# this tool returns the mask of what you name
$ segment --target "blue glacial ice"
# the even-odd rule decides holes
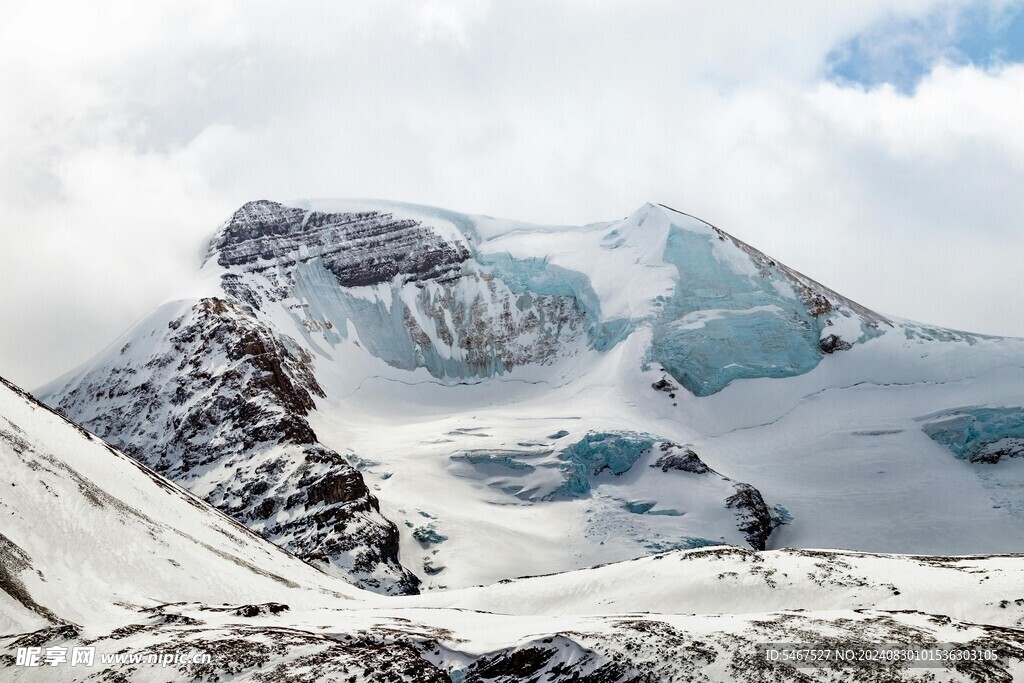
[[[651,449],[658,440],[653,435],[630,432],[589,432],[579,441],[568,446],[558,456],[565,481],[549,496],[553,498],[566,497],[582,497],[590,491],[592,478],[606,471],[616,475],[626,473],[640,457]]]
[[[550,455],[552,451],[495,451],[479,450],[477,451],[456,453],[450,456],[450,460],[466,462],[475,466],[481,472],[500,472],[504,470],[519,471],[525,473],[534,471],[535,467],[520,460],[521,457],[534,457]]]
[[[477,258],[494,276],[502,281],[514,294],[521,295],[529,294],[546,296],[574,298],[584,315],[590,347],[598,351],[604,351],[611,348],[635,329],[634,321],[624,318],[601,322],[601,301],[585,274],[549,263],[546,258],[515,258],[511,254],[503,252],[482,255]]]
[[[325,326],[324,339],[332,345],[348,337],[348,326],[354,328],[364,349],[394,367],[410,371],[423,366],[435,377],[462,379],[503,375],[519,364],[551,362],[561,351],[568,351],[595,338],[593,332],[598,306],[593,290],[588,291],[584,275],[547,266],[541,260],[496,259],[492,270],[469,267],[462,277],[448,282],[394,283],[356,291],[339,287],[331,274],[316,260],[294,267],[294,295],[302,304],[304,320],[294,313],[303,330],[311,324]],[[317,349],[315,337],[307,333],[307,339]]]
[[[672,508],[668,508],[654,509],[658,505],[657,501],[627,501],[624,508],[631,513],[641,515],[664,516],[682,516],[686,513],[684,513]]]
[[[417,527],[413,532],[413,537],[423,548],[442,543],[448,540],[448,537],[441,534],[431,525]]]
[[[695,396],[706,396],[717,392],[737,378],[786,377],[803,374],[815,368],[822,357],[818,344],[821,332],[821,323],[809,314],[804,303],[787,291],[784,284],[769,277],[738,274],[714,254],[713,236],[672,227],[668,236],[665,259],[679,270],[680,280],[672,297],[660,299],[660,314],[653,324],[653,337],[648,359],[659,364]]]
[[[643,545],[645,548],[654,553],[659,553],[677,550],[685,550],[697,548],[726,545],[724,538],[717,541],[701,537],[688,536],[684,536],[675,541],[649,541]]]
[[[815,368],[824,355],[818,345],[825,320],[811,315],[785,276],[770,267],[757,270],[752,261],[729,241],[718,244],[715,233],[686,230],[674,225],[669,228],[663,258],[679,272],[674,293],[656,298],[654,314],[604,321],[599,297],[586,274],[554,265],[545,258],[517,258],[508,253],[482,253],[464,267],[463,276],[447,282],[381,285],[370,291],[350,291],[337,286],[336,279],[315,260],[293,268],[295,297],[302,303],[304,319],[296,322],[326,321],[322,339],[334,345],[355,329],[363,346],[373,355],[400,369],[426,368],[434,377],[464,379],[502,375],[525,363],[546,363],[583,346],[599,351],[609,350],[641,326],[650,326],[653,336],[644,363],[660,365],[695,396],[708,396],[737,379],[798,376]]]
[[[930,438],[944,445],[958,458],[974,462],[995,463],[1002,457],[1024,456],[1024,407],[1005,407],[1001,408],[969,408],[923,418],[934,420],[924,425],[923,430]]]

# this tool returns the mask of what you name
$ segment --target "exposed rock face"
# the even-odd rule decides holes
[[[698,474],[705,474],[712,471],[691,449],[679,446],[670,442],[663,442],[660,447],[661,454],[653,466],[661,468],[664,473],[670,469]]]
[[[398,274],[409,280],[422,280],[442,277],[455,271],[460,263],[470,257],[469,251],[461,242],[449,241],[418,221],[397,219],[390,214],[376,211],[353,213],[324,213],[288,207],[275,202],[262,200],[248,203],[235,212],[211,245],[211,254],[216,253],[218,263],[223,266],[241,266],[248,270],[260,270],[269,266],[320,259],[342,286],[353,287],[388,282]]]
[[[615,681],[637,681],[648,680],[634,675],[631,667],[626,662],[608,661],[599,653],[582,646],[571,637],[561,634],[534,640],[521,646],[507,649],[480,657],[470,665],[465,679],[467,683],[496,682],[565,680],[571,670],[575,672],[575,680],[588,682]],[[589,671],[588,675],[580,677],[580,671]]]
[[[0,590],[10,596],[24,607],[52,624],[64,624],[63,620],[46,607],[36,602],[28,591],[18,575],[23,571],[30,569],[32,565],[31,559],[26,552],[0,533]],[[11,443],[4,432],[0,431],[0,438]],[[15,449],[19,445],[14,443]]]
[[[1024,457],[1024,438],[1019,438],[1007,437],[993,444],[987,444],[972,458],[972,462],[987,464],[995,464],[1006,458],[1013,458]]]
[[[820,340],[819,347],[823,353],[831,354],[837,351],[848,350],[853,346],[848,342],[843,340],[835,334],[830,334]]]
[[[471,271],[453,280],[413,285],[393,285],[387,294],[390,301],[369,306],[346,299],[351,308],[345,311],[367,349],[393,366],[410,370],[423,367],[439,378],[487,377],[528,364],[547,364],[587,343],[585,315],[575,298],[565,296],[513,293],[507,284],[485,272]],[[313,317],[308,324],[316,325],[322,322]]]
[[[740,250],[746,253],[757,267],[762,277],[768,277],[775,273],[787,280],[806,308],[808,314],[815,318],[825,315],[838,307],[843,307],[853,312],[871,325],[892,325],[891,321],[875,312],[843,296],[819,283],[779,262],[753,247],[718,228],[712,227],[719,239],[730,242]]]
[[[735,483],[736,493],[726,499],[726,506],[736,510],[739,521],[739,529],[745,534],[747,541],[751,547],[757,550],[764,550],[769,536],[773,528],[773,519],[759,491],[751,485],[743,483]]]
[[[338,453],[321,445],[305,417],[322,391],[312,374],[310,354],[257,319],[250,307],[218,298],[207,298],[170,320],[161,338],[145,337],[146,349],[125,347],[116,363],[89,372],[55,402],[59,410],[154,469],[184,486],[263,536],[328,571],[350,578],[358,585],[389,594],[415,592],[418,580],[398,563],[398,529],[380,514],[378,501],[369,492],[360,474]]]
[[[263,604],[258,604],[244,605],[240,606],[234,610],[234,615],[250,618],[266,614],[278,614],[284,612],[289,611],[290,607],[286,604],[270,602]]]
[[[716,476],[732,485],[734,492],[725,499],[725,506],[735,511],[738,529],[743,533],[748,544],[755,550],[764,550],[769,537],[776,523],[760,492],[752,485],[735,481],[719,473],[705,464],[693,450],[670,442],[663,442],[659,448],[661,455],[650,467],[660,467],[664,473],[670,470],[705,476]]]
[[[228,624],[217,618],[223,609],[190,605],[198,616],[184,615],[159,608],[141,613],[133,624],[87,639],[74,627],[51,628],[0,640],[0,670],[17,674],[15,680],[54,680],[54,675],[41,667],[13,667],[18,647],[92,647],[100,653],[88,673],[96,680],[135,682],[156,680],[169,681],[201,681],[240,680],[270,683],[313,683],[319,681],[340,681],[356,683],[449,683],[446,672],[420,655],[427,648],[405,633],[376,634],[376,638],[317,633],[318,629],[284,628],[244,619],[265,614],[249,612],[253,605],[226,608],[236,617]],[[151,663],[169,651],[205,654],[210,658],[194,661],[189,656],[174,664]],[[139,662],[109,664],[100,661],[105,654],[126,651],[138,654]]]

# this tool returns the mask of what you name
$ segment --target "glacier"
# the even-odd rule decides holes
[[[660,313],[655,322],[650,357],[694,395],[704,396],[716,393],[736,379],[763,377],[784,377],[806,373],[814,368],[823,356],[817,344],[823,327],[800,301],[787,293],[778,279],[735,273],[712,253],[712,236],[693,233],[673,227],[668,236],[665,257],[679,270],[680,278],[672,297],[659,299]]]
[[[957,457],[975,463],[995,464],[1003,457],[1024,457],[1024,407],[986,408],[977,407],[928,417],[923,429],[930,438],[944,445]]]
[[[591,491],[591,478],[607,470],[611,475],[620,475],[628,471],[643,453],[650,451],[657,441],[654,436],[642,434],[589,432],[578,441],[564,448],[558,457],[567,464],[564,471],[565,482],[548,497],[555,498],[562,496],[579,497]]]

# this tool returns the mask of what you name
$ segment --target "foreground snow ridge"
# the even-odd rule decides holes
[[[410,597],[385,597],[359,590],[292,557],[4,382],[0,387],[0,455],[13,492],[5,495],[1,518],[0,664],[5,680],[50,681],[57,675],[137,681],[194,680],[289,681],[493,681],[836,680],[844,665],[796,670],[767,658],[761,650],[773,643],[802,643],[841,648],[867,643],[954,647],[987,653],[993,660],[943,660],[926,669],[886,666],[873,672],[889,680],[920,680],[929,673],[950,681],[1013,680],[1024,674],[1024,595],[1024,555],[935,557],[792,549],[762,552],[727,546],[680,551],[564,573]],[[93,664],[59,669],[19,665],[19,652],[58,652],[93,651]]]
[[[14,386],[0,386],[0,458],[0,679],[47,680],[53,670],[23,666],[29,648],[95,648],[94,670],[65,669],[68,679],[166,680],[653,681],[676,680],[1015,680],[1023,671],[1024,553],[1024,342],[941,329],[870,311],[701,220],[651,203],[621,220],[584,226],[539,226],[391,202],[360,200],[258,201],[240,207],[217,231],[187,295],[159,307],[90,362],[34,392],[56,414]],[[987,655],[898,668],[793,667],[764,653],[768,643],[822,646],[960,644]]]

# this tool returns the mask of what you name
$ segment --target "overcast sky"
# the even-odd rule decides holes
[[[1024,336],[1024,26],[1021,2],[902,0],[774,2],[390,0],[286,3],[130,0],[122,2],[0,2],[0,321],[0,374],[31,389],[84,361],[174,291],[196,270],[210,233],[240,204],[256,198],[379,197],[544,223],[578,224],[623,217],[650,200],[698,215],[834,289],[881,312],[961,329]]]

